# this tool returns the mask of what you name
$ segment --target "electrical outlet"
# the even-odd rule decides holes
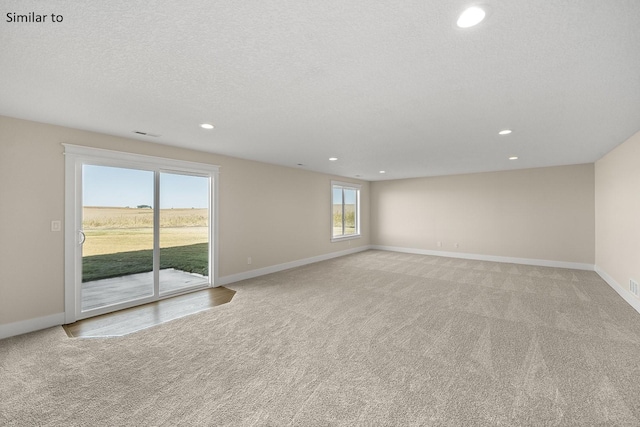
[[[632,279],[630,279],[630,290],[634,295],[639,296],[640,296],[640,292],[638,284],[639,283]]]
[[[52,220],[51,223],[51,231],[54,232],[60,232],[61,230],[61,221],[59,220]]]
[[[247,260],[247,264],[250,265],[252,264],[252,257],[248,257]]]

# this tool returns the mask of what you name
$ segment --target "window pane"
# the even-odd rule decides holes
[[[340,236],[343,234],[342,225],[343,220],[342,213],[342,188],[338,187],[334,187],[332,192],[333,196],[333,237]]]
[[[160,177],[160,291],[161,295],[201,284],[207,283],[209,267],[208,263],[209,257],[209,177],[204,177],[161,172]]]
[[[356,221],[357,203],[357,190],[353,189],[346,189],[345,187],[344,192],[344,235],[352,235],[357,233]]]
[[[359,200],[360,190],[358,186],[341,185],[340,183],[332,183],[332,241],[338,240],[344,237],[359,236]]]
[[[83,212],[82,225],[85,238],[82,248],[82,267],[81,310],[85,311],[153,296],[154,292],[153,273],[153,237],[154,213],[153,206],[154,184],[154,173],[150,171],[84,164],[82,168]]]

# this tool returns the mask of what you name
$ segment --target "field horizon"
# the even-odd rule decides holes
[[[83,257],[153,249],[153,228],[154,212],[153,208],[90,206],[84,206],[83,211],[83,231],[86,237],[83,247]],[[208,231],[209,211],[205,208],[169,208],[160,210],[160,248],[166,248],[205,243],[209,241]]]

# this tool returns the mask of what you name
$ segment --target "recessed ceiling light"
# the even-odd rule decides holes
[[[507,135],[513,132],[511,131],[513,130],[506,129],[505,130],[501,130],[499,133],[499,135]]]
[[[339,159],[335,157],[330,157],[329,160],[332,161],[336,161]]]
[[[516,160],[519,158],[516,156],[511,156],[513,157],[509,157],[509,160]]]
[[[385,174],[387,172],[383,170],[382,170],[378,172],[381,174]]]
[[[214,127],[212,124],[206,123],[204,123],[200,125],[201,128],[210,130],[211,129],[215,128]]]
[[[459,17],[457,21],[457,26],[461,28],[468,28],[476,25],[480,23],[486,16],[486,12],[478,6],[473,6],[466,9]]]

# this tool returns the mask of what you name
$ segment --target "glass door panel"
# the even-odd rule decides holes
[[[176,292],[196,286],[209,284],[209,211],[210,177],[164,172],[160,172],[160,200],[159,223],[160,258],[159,287],[160,295]]]
[[[81,310],[86,311],[151,297],[154,295],[153,259],[154,237],[154,172],[133,169],[82,164],[82,225],[84,242],[82,246],[82,267]]]

